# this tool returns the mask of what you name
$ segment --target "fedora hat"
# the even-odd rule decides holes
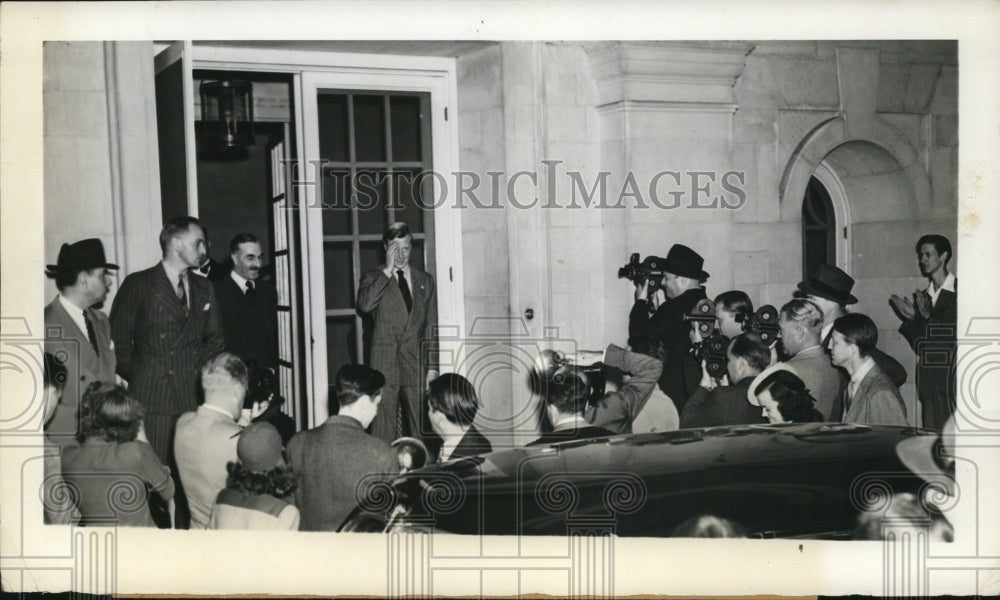
[[[854,279],[836,266],[824,264],[818,270],[810,279],[799,283],[798,288],[803,294],[818,296],[845,305],[858,303],[858,299],[850,293],[855,283]]]
[[[100,268],[119,270],[118,265],[107,262],[102,242],[96,238],[89,238],[70,244],[62,245],[55,265],[46,265],[46,271],[51,275],[62,272],[75,272]]]
[[[702,269],[704,261],[702,257],[696,252],[687,246],[680,244],[674,244],[670,249],[666,258],[663,262],[663,271],[679,276],[703,281],[709,278],[709,274]]]

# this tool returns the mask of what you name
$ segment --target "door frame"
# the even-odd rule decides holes
[[[297,161],[293,168],[293,181],[298,183],[299,200],[307,207],[317,205],[315,174],[307,161],[319,156],[316,102],[316,92],[320,89],[360,89],[429,92],[431,99],[432,157],[435,172],[444,174],[445,186],[434,176],[434,199],[443,198],[433,208],[438,315],[438,322],[449,332],[461,331],[465,322],[461,211],[456,209],[453,173],[460,169],[457,118],[457,68],[455,58],[381,54],[374,54],[212,46],[194,44],[191,49],[193,68],[291,73],[293,77]],[[304,360],[310,409],[306,424],[313,427],[328,417],[327,399],[329,378],[326,367],[326,311],[322,251],[322,223],[320,218],[309,219],[309,209],[299,211],[300,247],[303,268],[301,304],[306,329],[309,333]],[[450,336],[439,335],[442,356],[452,355],[461,343],[456,333]]]

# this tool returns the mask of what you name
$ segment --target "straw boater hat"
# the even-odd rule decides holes
[[[791,366],[781,361],[770,366],[756,376],[748,388],[747,393],[747,398],[750,403],[755,406],[761,406],[756,395],[759,387],[767,377],[776,372],[781,371],[786,371],[798,377],[797,371]]]

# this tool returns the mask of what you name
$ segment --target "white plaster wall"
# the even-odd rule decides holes
[[[61,245],[94,236],[102,240],[109,260],[122,266],[117,283],[131,271],[149,266],[161,257],[156,238],[161,227],[153,81],[152,43],[146,42],[46,42],[43,50],[44,154],[44,224],[45,254],[48,263],[55,263]],[[53,282],[46,280],[46,298],[57,294]],[[118,285],[114,285],[103,310],[108,311]],[[117,226],[115,218],[116,205],[122,216]],[[109,110],[109,94],[115,97]]]

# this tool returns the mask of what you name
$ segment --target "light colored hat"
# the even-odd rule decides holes
[[[783,362],[778,362],[768,367],[758,375],[757,375],[748,388],[747,393],[747,398],[750,403],[755,406],[761,406],[756,395],[757,389],[763,381],[772,374],[779,371],[786,371],[798,377],[797,371],[791,366]]]
[[[942,484],[950,497],[955,495],[955,477],[954,473],[956,428],[954,415],[944,425],[939,435],[921,435],[908,438],[898,443],[896,447],[896,452],[902,463],[915,474],[930,484]]]

